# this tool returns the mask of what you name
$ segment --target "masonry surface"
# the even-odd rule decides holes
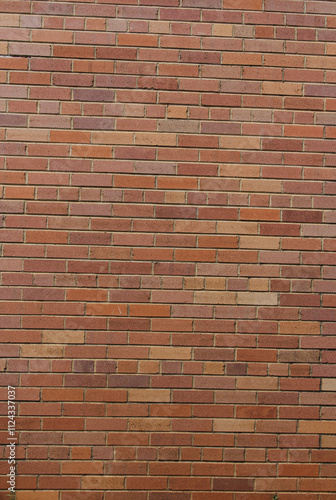
[[[16,387],[16,499],[26,500],[335,500],[336,435],[335,240],[336,2],[316,0],[116,0],[56,1],[4,0],[0,2],[0,180],[1,184],[0,271],[1,433],[0,500],[4,500],[8,477],[7,385]]]

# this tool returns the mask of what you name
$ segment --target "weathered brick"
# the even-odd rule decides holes
[[[327,500],[333,496],[334,437],[335,343],[333,337],[335,317],[334,169],[335,77],[334,43],[335,8],[332,2],[293,0],[141,0],[56,3],[18,0],[0,5],[0,50],[1,86],[0,177],[2,184],[0,327],[3,353],[0,398],[6,403],[9,383],[25,389],[16,389],[18,457],[29,461],[18,465],[17,498],[75,500],[83,495],[91,500],[206,500],[267,500],[277,492],[288,499]],[[0,484],[6,489],[4,469]]]

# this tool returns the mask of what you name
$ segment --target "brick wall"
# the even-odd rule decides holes
[[[330,500],[335,498],[336,421],[335,292],[335,160],[336,2],[306,0],[137,0],[55,1],[3,0],[0,5],[1,187],[1,364],[1,458],[7,455],[7,385],[16,387],[17,500],[279,500]],[[0,486],[5,493],[9,464],[2,460]]]

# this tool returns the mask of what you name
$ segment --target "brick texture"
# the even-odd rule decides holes
[[[336,230],[335,203],[336,43],[336,2],[328,0],[54,0],[3,0],[0,4],[0,207],[2,216],[0,224],[0,385],[1,433],[0,500],[4,500],[7,487],[7,385],[16,386],[17,500],[328,500],[335,498],[336,426],[335,286]]]

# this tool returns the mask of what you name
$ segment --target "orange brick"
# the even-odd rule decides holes
[[[160,134],[153,133],[137,132],[135,135],[135,144],[143,145],[147,145],[170,146],[176,146],[176,134],[164,134],[160,133]]]
[[[50,141],[52,142],[67,143],[78,143],[82,144],[85,143],[89,144],[90,142],[90,133],[88,132],[66,131],[56,131],[51,130],[50,133]]]
[[[12,199],[34,199],[35,195],[35,191],[34,187],[15,187],[7,186],[5,190],[5,198]]]
[[[138,34],[119,33],[117,36],[118,45],[123,46],[132,46],[141,47],[139,46],[148,47],[158,47],[158,35]]]
[[[258,390],[256,389],[263,390],[276,390],[278,385],[278,381],[276,377],[238,377],[237,382],[237,389],[253,389]]]
[[[169,431],[171,426],[171,420],[168,418],[161,418],[157,419],[153,418],[150,419],[146,418],[145,419],[141,418],[131,418],[129,422],[129,426],[131,431],[139,431],[143,432],[150,431],[156,432],[161,431]]]
[[[6,14],[2,13],[0,24],[1,28],[2,26],[9,27],[19,27],[20,25],[20,15],[18,14]]]
[[[205,280],[205,288],[208,289],[217,290],[221,290],[226,289],[226,278],[213,278],[207,277]]]
[[[42,342],[52,344],[50,343],[62,344],[66,343],[67,344],[80,344],[84,343],[84,331],[65,331],[49,330],[43,332],[42,337]]]
[[[91,146],[72,146],[71,151],[71,156],[74,157],[79,157],[86,158],[84,157],[99,158],[112,158],[112,150],[110,147],[104,146],[93,146],[89,145]]]
[[[42,400],[45,401],[83,401],[84,397],[84,389],[67,389],[42,389]]]
[[[320,335],[320,324],[317,322],[310,322],[308,321],[303,323],[299,322],[284,321],[280,323],[280,334],[291,334],[302,335],[306,334],[313,335]]]
[[[204,373],[207,374],[217,374],[217,375],[225,373],[224,372],[224,364],[219,362],[205,362],[204,365]]]
[[[221,137],[219,143],[219,147],[225,149],[238,149],[255,150],[259,150],[261,146],[259,138],[254,138],[246,136],[247,137],[225,136],[226,137]]]
[[[262,10],[262,1],[260,0],[251,0],[250,2],[247,0],[237,0],[237,3],[233,0],[223,0],[223,8],[225,9],[250,10],[255,10],[259,11]]]
[[[228,37],[232,36],[233,32],[233,25],[227,24],[216,24],[216,23],[212,25],[212,32],[213,36],[217,36]]]
[[[273,192],[281,192],[281,182],[279,181],[263,180],[264,179],[252,180],[247,180],[243,179],[242,182],[242,191],[247,191],[268,192],[266,193]]]
[[[326,421],[306,420],[308,421],[303,420],[299,420],[299,424],[298,431],[299,433],[310,434],[314,433],[325,434],[335,434],[336,421]]]
[[[245,419],[214,419],[214,432],[230,432],[228,433],[237,432],[254,432],[254,421],[250,419],[249,420]]]
[[[92,132],[92,143],[101,144],[133,144],[133,133],[127,132]]]
[[[168,105],[167,108],[167,117],[170,118],[187,118],[188,107],[186,106],[182,106]]]
[[[323,137],[323,127],[319,126],[295,125],[285,125],[284,128],[284,135],[290,137],[306,137],[319,138]]]
[[[25,490],[23,491],[17,491],[16,496],[18,500],[48,500],[46,499],[53,500],[57,500],[58,496],[58,492],[49,490],[47,491],[36,491],[32,492],[32,491]]]
[[[7,55],[8,53],[8,43],[6,42],[0,42],[0,54],[3,55]]]
[[[48,142],[48,132],[43,130],[37,130],[29,129],[31,130],[23,129],[19,129],[13,130],[11,129],[7,131],[7,139],[14,141],[44,142]]]
[[[264,249],[272,249],[276,250],[279,249],[280,243],[280,238],[276,237],[249,236],[240,236],[240,248]]]
[[[252,278],[249,281],[249,290],[252,291],[268,291],[269,289],[269,281],[268,279],[264,279]]]
[[[170,391],[167,389],[154,389],[156,390],[148,389],[129,389],[129,400],[136,402],[170,402]]]
[[[262,87],[262,91],[264,94],[287,95],[302,95],[303,86],[301,83],[273,82],[263,82]]]
[[[26,357],[31,358],[29,357],[54,358],[59,358],[63,356],[63,347],[54,345],[43,345],[37,346],[23,345],[21,348],[21,353],[22,357]]]
[[[223,292],[195,291],[195,303],[212,304],[235,304],[235,292]]]
[[[153,359],[182,359],[180,360],[187,359],[191,359],[191,349],[186,347],[172,347],[174,348],[166,347],[150,347],[150,358]]]
[[[251,222],[243,222],[239,221],[221,222],[221,221],[217,223],[218,232],[225,234],[258,234],[258,224]]]

